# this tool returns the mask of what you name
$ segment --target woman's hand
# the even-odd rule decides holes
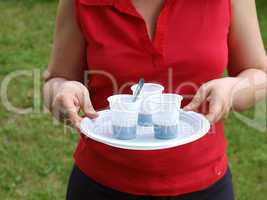
[[[209,103],[209,107],[208,112],[206,115],[207,118],[212,124],[224,119],[227,118],[228,115],[232,107],[232,102],[235,89],[236,86],[240,80],[239,76],[234,78],[230,77],[225,77],[227,78],[223,78],[210,81],[206,83],[201,86],[192,100],[188,105],[184,107],[184,110],[188,110],[187,111],[191,110],[196,111],[197,109],[203,102],[208,101]]]
[[[94,109],[91,103],[88,90],[84,85],[79,82],[75,81],[64,81],[57,90],[56,96],[55,94],[51,107],[51,110],[54,116],[61,121],[70,125],[75,128],[79,130],[79,126],[82,119],[82,118],[83,117],[79,116],[79,111],[82,110],[86,116],[90,118],[94,118],[98,116],[97,112]]]

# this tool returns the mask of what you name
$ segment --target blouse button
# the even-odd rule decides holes
[[[221,176],[222,174],[222,170],[217,166],[216,165],[215,170],[216,175]]]

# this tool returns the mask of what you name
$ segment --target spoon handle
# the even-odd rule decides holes
[[[135,102],[140,94],[142,89],[144,85],[144,81],[145,83],[144,79],[140,79],[140,80],[135,91],[134,95],[133,102]]]

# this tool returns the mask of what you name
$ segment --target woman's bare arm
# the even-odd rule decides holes
[[[228,69],[230,77],[223,78],[210,81],[202,85],[193,99],[184,109],[187,110],[196,110],[205,101],[209,101],[209,111],[206,117],[213,123],[225,118],[228,114],[231,108],[237,111],[242,111],[247,109],[252,106],[257,102],[265,98],[267,94],[267,78],[266,74],[267,70],[267,61],[258,23],[255,5],[255,0],[232,0],[232,13],[231,26],[229,38],[229,64]]]
[[[232,15],[229,46],[230,57],[229,70],[230,75],[234,76],[247,69],[252,68],[262,70],[267,70],[266,63],[266,58],[265,51],[260,31],[256,10],[255,0],[232,0]]]
[[[236,93],[233,97],[233,108],[240,111],[244,110],[255,104],[258,101],[262,99],[266,96],[267,84],[267,79],[266,75],[267,69],[267,61],[266,54],[261,36],[256,10],[255,0],[232,0],[232,21],[230,34],[229,47],[229,66],[228,68],[230,76],[236,76],[241,78],[239,83],[236,87]]]
[[[46,106],[52,111],[55,116],[60,119],[67,120],[73,125],[77,125],[81,119],[78,114],[79,108],[83,109],[85,113],[92,117],[96,115],[91,104],[88,91],[82,83],[84,71],[86,67],[86,58],[85,53],[86,43],[75,18],[74,0],[60,0],[59,2],[55,33],[54,36],[54,42],[50,62],[47,70],[44,75],[45,80],[44,91],[44,98]]]
[[[54,36],[54,42],[52,51],[50,61],[47,72],[45,75],[45,79],[48,80],[55,77],[60,77],[64,78],[68,80],[72,80],[81,81],[83,78],[83,73],[86,66],[85,47],[85,41],[76,21],[75,17],[74,4],[74,0],[60,0],[59,2],[57,18],[56,23],[56,28]]]

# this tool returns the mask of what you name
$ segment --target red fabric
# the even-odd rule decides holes
[[[157,21],[157,28],[153,42],[149,39],[144,20],[136,11],[130,0],[76,0],[76,8],[78,21],[87,41],[87,58],[90,77],[89,88],[93,105],[98,109],[102,109],[107,106],[106,98],[114,92],[123,93],[130,92],[129,88],[132,83],[138,81],[141,76],[148,82],[159,82],[166,87],[166,92],[177,92],[185,97],[184,106],[191,99],[200,85],[210,80],[221,77],[228,62],[228,48],[227,44],[230,19],[229,0],[166,0]],[[196,142],[170,149],[150,151],[143,151],[125,150],[112,147],[81,137],[75,155],[75,162],[83,172],[100,183],[117,190],[134,194],[160,196],[172,196],[204,189],[219,180],[225,173],[227,166],[227,159],[225,154],[226,144],[222,123],[217,123],[206,136]]]

